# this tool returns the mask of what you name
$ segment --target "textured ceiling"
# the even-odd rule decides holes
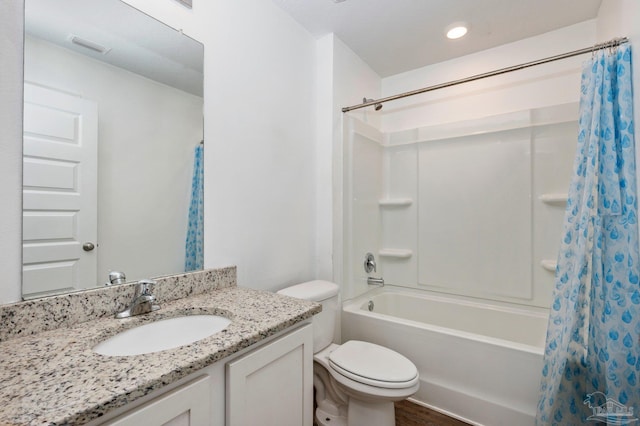
[[[332,0],[272,0],[287,12],[313,35],[318,38],[332,31],[382,77],[388,76],[515,41],[595,18],[602,0],[348,0],[336,3]],[[465,21],[470,24],[470,31],[464,38],[452,41],[445,38],[445,27],[456,21]]]

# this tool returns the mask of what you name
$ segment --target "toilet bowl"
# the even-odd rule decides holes
[[[361,341],[349,341],[341,345],[333,344],[314,355],[314,369],[322,368],[329,373],[329,384],[325,381],[324,386],[331,386],[347,397],[347,425],[395,425],[395,412],[393,402],[403,400],[414,394],[419,389],[419,377],[415,365],[405,357],[385,347]]]
[[[315,419],[318,424],[324,426],[390,426],[395,425],[394,401],[403,400],[417,392],[419,385],[419,377],[417,369],[411,361],[402,355],[390,349],[372,343],[359,341],[349,341],[339,345],[332,343],[338,306],[338,285],[325,281],[313,281],[300,284],[280,290],[279,294],[322,303],[323,311],[313,318],[314,338],[314,383],[316,404]]]

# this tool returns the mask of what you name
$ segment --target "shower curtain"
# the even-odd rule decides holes
[[[191,200],[188,215],[188,228],[186,240],[185,259],[185,272],[203,269],[203,235],[203,160],[204,146],[201,142],[195,149],[193,175],[191,193]]]
[[[602,50],[593,54],[591,60],[584,64],[582,73],[578,148],[566,211],[549,321],[536,423],[540,425],[578,425],[603,423],[614,424],[640,424],[640,310],[639,263],[635,153],[633,125],[630,46],[624,45],[612,50]]]

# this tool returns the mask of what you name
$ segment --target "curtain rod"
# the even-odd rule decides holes
[[[485,78],[503,74],[559,60],[592,52],[603,49],[616,47],[629,41],[627,37],[613,39],[604,43],[581,49],[537,60],[492,71],[475,75],[465,78],[435,85],[382,98],[375,100],[371,100],[355,105],[342,108],[343,113],[350,111],[407,97],[432,91]]]

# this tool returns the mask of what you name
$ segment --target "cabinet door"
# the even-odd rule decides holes
[[[208,426],[210,414],[210,377],[206,375],[199,378],[151,401],[105,424],[113,426]]]
[[[313,337],[311,325],[306,325],[226,365],[226,408],[227,426],[311,426],[313,418]]]

